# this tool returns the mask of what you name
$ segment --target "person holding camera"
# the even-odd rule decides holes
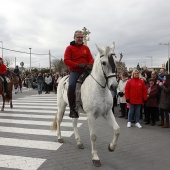
[[[128,74],[127,72],[123,72],[121,75],[121,78],[119,82],[117,90],[118,98],[118,103],[120,104],[121,114],[119,117],[120,118],[125,118],[123,117],[127,118],[126,103],[125,94],[124,96],[125,91],[125,87],[128,80]]]
[[[85,69],[92,70],[92,66],[94,62],[94,60],[91,53],[89,48],[85,45],[83,43],[83,32],[78,30],[74,32],[74,41],[70,42],[70,45],[66,48],[64,56],[64,62],[66,66],[67,64],[70,73],[69,78],[69,83],[67,97],[68,95],[68,100],[70,108],[70,112],[69,117],[74,118],[80,118],[76,109],[75,98],[75,93],[76,85],[77,81],[82,74],[81,81],[85,79],[87,76],[87,74],[82,75],[83,72],[85,72]]]

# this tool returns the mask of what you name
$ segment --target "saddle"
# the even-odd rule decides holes
[[[10,78],[5,76],[5,78],[8,84],[9,83],[11,82]]]
[[[8,84],[9,83],[11,82],[10,78],[5,76],[5,78]],[[2,77],[3,76],[0,76],[0,82],[2,82],[3,84],[4,80]]]
[[[0,83],[3,83],[4,81],[4,80],[0,75]]]
[[[77,81],[76,86],[75,94],[76,98],[75,96],[76,100],[75,103],[76,101],[76,109],[77,111],[80,106],[83,110],[82,104],[81,95],[81,86],[83,83],[84,82],[79,83],[81,82]],[[65,90],[68,91],[69,80],[69,76],[67,76],[64,81],[64,84],[63,85]]]

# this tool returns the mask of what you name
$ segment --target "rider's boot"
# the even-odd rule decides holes
[[[76,108],[77,112],[81,104],[81,87],[82,83],[78,81],[77,80],[76,87],[76,105],[75,110]]]
[[[7,86],[7,82],[5,80],[4,83],[4,92],[6,95],[6,97],[9,97],[9,91]]]
[[[74,92],[68,90],[67,96],[68,94],[68,100],[70,108],[70,112],[69,117],[72,118],[79,118],[78,112],[75,110],[75,96]]]

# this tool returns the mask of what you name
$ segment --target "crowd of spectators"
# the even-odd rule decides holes
[[[118,105],[120,108],[121,115],[118,117],[127,119],[127,127],[130,128],[134,122],[136,127],[141,128],[140,120],[143,119],[146,125],[150,125],[153,126],[157,124],[163,128],[169,128],[169,124],[170,102],[170,74],[166,74],[164,69],[160,69],[159,72],[145,70],[141,72],[137,70],[127,72],[123,72],[119,74],[118,87],[116,93],[114,97],[114,105]]]
[[[111,91],[114,97],[113,112],[114,114],[114,109],[115,105],[119,105],[121,114],[119,117],[127,119],[127,127],[130,128],[134,122],[136,127],[141,128],[140,120],[143,119],[146,125],[150,125],[153,126],[157,124],[163,128],[169,128],[170,99],[170,75],[165,73],[165,69],[160,69],[159,72],[145,70],[141,72],[139,70],[127,71],[129,72],[124,71],[119,73],[118,86],[117,91]],[[33,75],[31,74],[27,76],[23,75],[21,77],[24,83],[23,84],[28,88],[38,88],[38,94],[42,94],[42,90],[48,95],[52,90],[56,95],[57,91],[57,87],[59,82],[63,76],[67,75],[67,73],[59,74],[44,73],[44,74],[39,73],[38,75],[36,74]],[[158,123],[156,122],[161,121]]]
[[[60,79],[66,75],[68,74],[66,73],[59,74],[55,73],[47,73],[41,74],[43,73],[37,73],[39,74],[34,74],[22,75],[21,78],[23,82],[23,85],[28,88],[38,89],[36,90],[38,90],[38,94],[42,94],[42,90],[43,91],[46,93],[44,94],[48,94],[53,91],[56,95],[57,91],[57,87],[60,80]]]

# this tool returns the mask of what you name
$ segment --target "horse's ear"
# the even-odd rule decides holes
[[[95,44],[100,54],[104,53],[103,52],[103,50],[96,45],[98,44]]]
[[[111,49],[114,50],[115,48],[115,42],[113,42],[111,46]]]

